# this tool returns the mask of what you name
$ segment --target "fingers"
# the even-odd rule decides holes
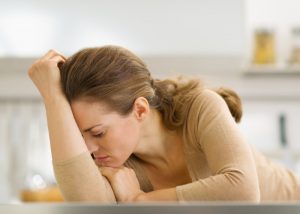
[[[105,166],[101,167],[100,168],[101,173],[105,174],[109,174],[119,171],[117,170],[121,170],[119,168],[107,167],[103,167]]]
[[[49,60],[56,62],[56,64],[61,63],[59,62],[63,62],[64,64],[65,60],[62,56],[58,55],[57,55],[53,57]]]
[[[48,59],[49,59],[57,54],[57,52],[51,49],[52,50],[50,50],[42,57],[40,58],[45,60]]]
[[[47,60],[51,59],[56,56],[59,56],[65,60],[67,59],[60,53],[56,51],[51,49],[52,50],[50,50],[40,59],[43,60]]]
[[[112,170],[116,170],[114,168],[108,167],[100,167],[100,171],[102,175],[106,177],[110,180],[111,177],[112,179],[112,177],[115,172]]]
[[[123,166],[118,168],[108,167],[100,167],[100,171],[102,175],[108,178],[112,178],[115,174],[123,170],[129,169]]]
[[[35,61],[31,66],[28,71],[28,75],[31,76],[32,76],[32,73],[38,68],[42,66],[48,65],[53,66],[53,65],[58,66],[59,66],[60,63],[64,63],[66,60],[66,58],[61,54],[53,50],[50,50],[41,58]]]

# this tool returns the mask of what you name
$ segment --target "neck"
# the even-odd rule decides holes
[[[175,160],[179,157],[177,156],[182,154],[182,145],[181,140],[177,132],[169,130],[165,128],[162,122],[161,116],[157,110],[151,110],[149,117],[146,118],[141,127],[142,133],[140,141],[134,153],[134,154],[146,164],[158,168],[167,167],[173,164]]]

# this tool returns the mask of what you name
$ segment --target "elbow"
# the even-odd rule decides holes
[[[238,196],[238,200],[240,201],[244,201],[254,203],[259,203],[260,201],[260,192],[259,188],[251,187],[251,184],[249,188],[249,186],[240,188],[237,189],[238,193],[239,192]]]
[[[250,177],[245,178],[245,176],[242,183],[241,182],[241,187],[243,191],[240,192],[242,192],[241,197],[242,200],[253,203],[259,203],[260,201],[260,193],[259,182],[257,177],[255,178],[248,176]]]
[[[232,193],[232,198],[230,199],[237,201],[244,201],[254,203],[259,203],[260,201],[260,190],[259,185],[258,178],[254,179],[256,178],[245,176],[242,172],[239,176],[235,176],[231,177],[230,182],[232,185],[233,190]],[[235,179],[234,180],[231,178],[235,177]]]

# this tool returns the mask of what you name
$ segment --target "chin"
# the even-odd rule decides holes
[[[97,166],[100,167],[107,167],[118,168],[124,165],[125,162],[121,163],[106,162],[100,163],[96,161],[94,161]]]
[[[107,163],[108,165],[107,166],[115,168],[118,168],[123,166],[125,162],[120,162],[122,163],[118,162],[120,163]]]

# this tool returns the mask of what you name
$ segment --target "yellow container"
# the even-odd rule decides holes
[[[271,64],[275,63],[276,54],[275,53],[275,43],[274,32],[269,30],[257,30],[255,33],[255,37],[254,56],[253,63],[256,64]]]
[[[21,191],[21,195],[20,196],[22,201],[25,202],[62,202],[63,200],[63,198],[58,187],[54,186],[52,187],[48,187],[40,189],[35,190],[25,189]]]

